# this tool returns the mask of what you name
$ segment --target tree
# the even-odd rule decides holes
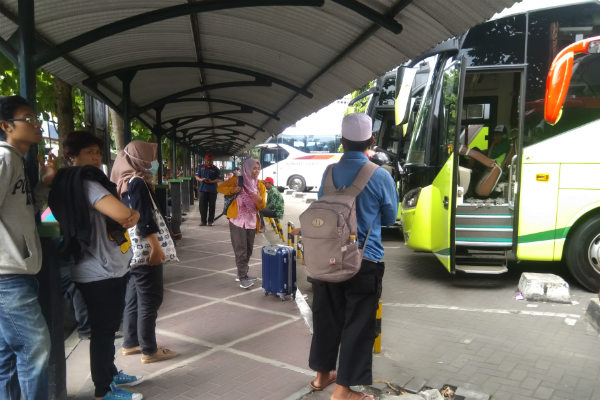
[[[54,77],[54,84],[55,94],[56,106],[55,104],[57,119],[59,122],[57,127],[59,142],[59,149],[58,153],[59,162],[59,166],[66,165],[65,161],[63,157],[62,144],[67,135],[74,130],[74,118],[73,105],[72,86],[58,78]]]
[[[372,96],[366,96],[359,100],[352,105],[348,107],[344,115],[347,115],[351,113],[365,113],[369,101]],[[355,98],[372,87],[375,81],[371,81],[371,82],[352,92],[350,95],[353,100]]]
[[[62,158],[62,142],[67,134],[74,130],[84,129],[84,106],[83,93],[78,89],[74,89],[67,83],[40,68],[36,73],[36,109],[45,121],[54,122],[55,118],[58,126],[59,146],[59,165],[64,165]],[[0,53],[0,95],[14,95],[19,94],[19,72],[17,68],[10,60]]]

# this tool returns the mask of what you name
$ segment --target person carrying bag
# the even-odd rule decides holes
[[[158,212],[153,195],[151,179],[158,167],[156,156],[157,144],[138,141],[132,141],[117,156],[111,174],[111,180],[117,184],[117,191],[126,205],[140,212],[140,219],[136,227],[130,230],[134,255],[130,263],[130,269],[126,292],[123,325],[123,355],[141,354],[141,363],[150,363],[174,358],[178,353],[157,345],[155,332],[157,313],[163,299],[163,262],[177,260],[174,248],[164,221]],[[168,245],[163,248],[163,243]]]

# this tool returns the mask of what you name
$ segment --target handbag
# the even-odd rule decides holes
[[[153,207],[152,214],[153,219],[158,227],[157,238],[166,257],[163,263],[174,262],[179,262],[176,252],[174,243],[170,235],[169,229],[154,200],[150,191],[147,187]],[[149,242],[140,233],[137,225],[127,229],[131,240],[131,245],[133,256],[130,261],[130,267],[137,267],[143,265],[149,265],[149,260],[151,249]],[[129,182],[136,178],[143,179],[138,177],[133,177]]]
[[[231,195],[224,195],[224,207],[222,213],[215,217],[214,220],[215,221],[222,216],[227,214],[227,211],[230,206],[236,198],[238,196],[239,192]],[[243,186],[243,176],[238,176],[237,183],[238,188]]]

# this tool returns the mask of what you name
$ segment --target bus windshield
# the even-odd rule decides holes
[[[429,72],[423,98],[421,104],[421,106],[416,118],[410,145],[407,156],[407,163],[414,164],[422,164],[425,160],[425,151],[427,147],[427,138],[428,134],[426,125],[429,120],[429,115],[432,110],[431,104],[432,105],[434,94],[434,73],[436,69],[435,66],[439,57],[437,54],[426,59],[423,63],[429,64]]]

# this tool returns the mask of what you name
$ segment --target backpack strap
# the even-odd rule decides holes
[[[373,174],[379,167],[379,166],[368,160],[361,168],[358,173],[351,185],[345,189],[345,193],[357,197],[364,188],[370,179]]]
[[[325,179],[323,185],[323,195],[335,193],[337,189],[335,187],[333,182],[332,171],[334,165],[337,165],[335,164],[331,164],[326,167],[325,174]]]

